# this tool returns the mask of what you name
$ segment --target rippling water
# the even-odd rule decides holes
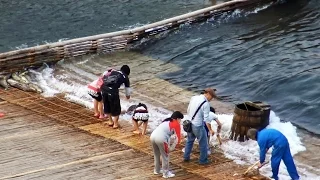
[[[320,40],[316,37],[320,36],[319,1],[301,1],[286,3],[257,12],[237,11],[209,21],[198,26],[185,26],[177,32],[169,34],[166,37],[143,46],[142,52],[152,56],[179,65],[183,70],[162,77],[172,82],[193,90],[198,90],[208,86],[214,86],[218,88],[220,94],[228,97],[225,101],[237,102],[247,100],[262,100],[272,105],[272,109],[279,113],[282,120],[290,121],[314,133],[320,134],[320,90],[320,51],[319,46]]]
[[[208,6],[209,2],[198,0],[191,1],[187,0],[178,0],[174,2],[167,0],[145,0],[141,1],[127,0],[121,0],[117,1],[111,0],[83,0],[81,1],[67,0],[43,1],[39,0],[22,0],[16,1],[0,0],[0,52],[6,51],[18,47],[22,47],[32,46],[46,42],[54,42],[63,39],[69,39],[110,32],[113,31],[126,29],[157,21]]]
[[[226,14],[197,25],[185,25],[179,30],[161,37],[155,41],[149,41],[139,47],[142,52],[167,62],[174,63],[182,67],[182,71],[171,74],[167,74],[164,78],[192,90],[200,89],[206,86],[214,86],[218,88],[220,95],[228,97],[224,100],[234,103],[245,100],[261,100],[271,104],[273,109],[279,113],[283,120],[290,121],[311,132],[320,134],[320,93],[318,89],[320,85],[319,41],[320,29],[319,11],[320,6],[318,0],[292,0],[276,6],[245,11],[237,11],[231,14]],[[5,51],[19,47],[24,47],[56,41],[60,39],[80,37],[129,28],[181,14],[210,5],[209,1],[190,1],[181,0],[173,2],[164,0],[156,0],[141,2],[126,0],[120,1],[93,1],[89,0],[76,2],[72,1],[47,1],[29,0],[27,1],[1,1],[0,12],[0,51]]]
[[[179,72],[168,74],[163,78],[192,90],[197,90],[207,86],[216,86],[219,90],[219,94],[227,98],[223,99],[233,103],[246,100],[262,100],[272,105],[272,109],[279,113],[283,120],[290,121],[311,132],[320,134],[320,93],[318,89],[320,85],[319,41],[320,29],[319,11],[320,6],[317,0],[292,0],[276,6],[246,11],[237,11],[231,14],[226,14],[197,25],[185,25],[179,30],[161,37],[155,41],[149,41],[139,47],[142,52],[167,62],[175,63],[183,69]],[[1,1],[0,12],[0,51],[5,51],[19,47],[24,47],[56,41],[63,38],[73,38],[125,29],[181,14],[210,5],[210,1],[191,1],[179,0],[174,2],[163,0],[156,0],[141,2],[127,0],[117,1],[52,1],[27,0],[29,1]]]
[[[163,75],[162,78],[187,89],[196,91],[208,86],[214,86],[219,90],[218,95],[222,96],[222,101],[236,103],[248,100],[258,100],[266,102],[272,106],[272,110],[284,121],[289,121],[313,133],[320,134],[320,90],[320,48],[320,19],[320,2],[316,0],[290,0],[275,6],[264,6],[253,9],[222,14],[203,23],[192,25],[182,25],[178,31],[166,33],[137,45],[136,50],[145,55],[151,56],[164,62],[172,63],[181,67],[180,71]],[[68,0],[58,0],[51,2],[35,0],[23,0],[21,1],[0,1],[0,52],[61,40],[103,33],[130,28],[178,15],[210,5],[211,1],[205,0],[199,1],[179,0],[175,1],[161,0],[137,1],[125,0],[119,1],[85,0],[77,2]],[[306,153],[296,157],[302,162],[318,168],[317,152],[319,139],[314,137],[304,136],[304,142],[308,141]],[[68,80],[73,82],[67,90],[77,89],[88,81],[92,80],[96,76],[82,68],[80,72],[70,71]],[[57,72],[65,70],[76,65],[70,62],[61,66],[57,66]],[[54,78],[52,80],[48,75],[46,83],[53,81],[53,85],[57,83]],[[75,87],[78,81],[82,82],[79,86]],[[87,94],[84,89],[83,96]],[[92,66],[88,67],[92,71]]]

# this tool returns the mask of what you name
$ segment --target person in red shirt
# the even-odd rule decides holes
[[[162,122],[152,133],[150,137],[151,143],[153,148],[154,156],[154,166],[155,164],[154,173],[155,175],[162,173],[164,178],[170,178],[176,176],[169,169],[169,153],[175,149],[176,145],[180,143],[181,139],[181,127],[180,122],[183,117],[184,117],[182,113],[178,111],[175,111],[171,116],[171,117],[164,120]],[[160,168],[160,154],[162,158],[162,171]]]

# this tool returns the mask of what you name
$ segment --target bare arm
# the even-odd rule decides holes
[[[214,135],[214,131],[212,130],[211,125],[210,123],[205,122],[207,127],[208,127],[209,131],[211,135]]]
[[[216,122],[218,126],[217,129],[217,130],[218,135],[221,131],[222,124],[217,118]]]

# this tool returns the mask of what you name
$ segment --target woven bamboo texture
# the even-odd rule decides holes
[[[12,88],[7,91],[0,89],[0,109],[5,115],[0,121],[1,126],[0,135],[3,145],[0,149],[0,156],[2,160],[0,171],[0,179],[66,179],[64,178],[73,179],[77,178],[84,179],[162,179],[161,176],[157,176],[153,175],[153,154],[148,136],[141,136],[135,135],[131,132],[132,128],[131,124],[127,121],[119,121],[123,129],[115,130],[105,125],[104,121],[94,118],[91,111],[81,106],[67,101],[61,96],[45,98],[38,94],[23,91]],[[192,154],[190,163],[183,162],[183,154],[180,146],[177,150],[172,152],[170,156],[171,167],[177,175],[176,179],[198,179],[229,180],[251,180],[255,179],[262,180],[267,178],[260,175],[248,176],[242,176],[248,166],[237,165],[229,159],[225,158],[221,152],[217,151],[210,155],[211,165],[202,166],[197,163],[200,154],[195,150]]]

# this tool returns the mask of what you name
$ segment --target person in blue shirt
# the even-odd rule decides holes
[[[260,131],[258,131],[252,128],[247,131],[247,137],[253,140],[257,141],[260,148],[260,164],[258,164],[258,168],[260,168],[265,161],[266,153],[267,152],[269,148],[273,146],[273,148],[271,160],[271,164],[273,176],[271,177],[276,180],[280,179],[278,178],[279,166],[282,159],[287,168],[287,170],[290,176],[293,180],[298,180],[299,178],[298,171],[297,173],[296,167],[291,154],[289,144],[287,139],[282,133],[277,130],[273,129],[264,129]]]

